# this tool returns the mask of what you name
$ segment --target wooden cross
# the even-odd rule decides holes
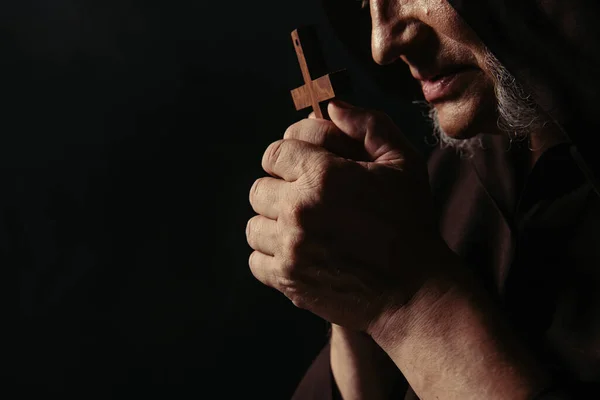
[[[324,58],[318,45],[318,40],[315,26],[308,26],[293,31],[291,35],[296,53],[303,77],[304,85],[291,91],[291,94],[297,111],[310,107],[312,108],[317,118],[328,119],[326,104],[320,104],[332,99],[348,89],[349,85],[349,79],[346,70],[337,71],[329,74],[325,74],[325,65]],[[313,80],[312,75],[318,76],[323,75],[318,78]]]

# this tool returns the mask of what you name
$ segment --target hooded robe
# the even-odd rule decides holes
[[[482,135],[485,146],[471,158],[460,157],[452,148],[438,148],[432,152],[429,161],[430,184],[439,218],[440,231],[448,244],[478,276],[505,313],[520,338],[553,375],[553,386],[538,399],[600,399],[600,212],[599,157],[593,157],[595,137],[600,124],[595,111],[600,103],[600,24],[596,20],[600,12],[600,2],[590,0],[447,0],[457,12],[532,97],[549,119],[555,122],[568,139],[546,150],[529,172],[527,163],[530,158],[526,143],[511,143],[507,137]],[[375,64],[370,57],[370,16],[351,0],[324,0],[325,9],[340,38],[386,93],[401,96],[416,96],[416,85],[405,66],[398,63],[383,67]],[[329,348],[327,344],[314,361],[295,392],[294,400],[341,398],[330,369]],[[393,399],[418,399],[399,371]]]

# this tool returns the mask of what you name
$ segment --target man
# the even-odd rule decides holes
[[[339,102],[329,104],[330,122],[309,118],[290,126],[283,139],[267,148],[262,163],[270,177],[258,179],[250,191],[250,202],[258,215],[248,222],[247,240],[254,250],[248,263],[256,278],[286,295],[291,301],[332,323],[331,340],[311,367],[294,396],[298,399],[537,399],[600,398],[600,225],[600,201],[589,139],[598,125],[593,113],[599,101],[598,24],[592,19],[599,7],[589,1],[411,0],[373,0],[362,4],[370,15],[372,58],[380,66],[405,62],[432,108],[431,115],[441,144],[426,164],[386,115]],[[344,35],[344,27],[358,26],[342,16],[353,15],[341,0],[328,0],[325,4]]]

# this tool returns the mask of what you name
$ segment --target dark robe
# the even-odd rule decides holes
[[[597,112],[600,101],[600,25],[596,22],[600,11],[600,1],[589,0],[447,0],[450,4],[532,97],[545,115],[565,134],[566,141],[544,152],[531,172],[526,175],[527,149],[522,143],[510,143],[503,137],[486,137],[487,146],[471,159],[460,159],[452,149],[436,149],[429,160],[431,187],[439,215],[440,231],[450,247],[475,271],[488,291],[505,311],[513,328],[535,355],[555,376],[553,386],[543,399],[600,398],[600,184],[600,157],[595,156],[597,132],[600,128]],[[370,57],[370,17],[353,2],[342,0],[322,0],[334,29],[351,54],[364,64],[365,69],[389,96],[423,98],[405,65],[399,61],[384,67],[376,65]],[[297,389],[294,400],[339,398],[329,367],[329,347],[325,346]],[[391,398],[417,398],[400,376],[397,393]]]
[[[477,274],[508,316],[513,327],[528,346],[555,375],[556,390],[564,390],[568,393],[584,392],[597,386],[593,382],[600,382],[600,249],[600,200],[571,156],[569,143],[558,145],[544,153],[526,179],[527,148],[521,143],[510,144],[503,137],[486,137],[486,149],[480,151],[471,159],[460,158],[453,149],[437,149],[431,156],[429,166],[431,186],[440,220],[440,228],[445,241]],[[316,358],[294,395],[294,400],[340,398],[330,369],[329,344]],[[393,398],[417,399],[400,374]]]

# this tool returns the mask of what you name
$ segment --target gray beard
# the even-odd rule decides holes
[[[504,67],[494,55],[488,52],[486,56],[486,63],[485,67],[491,75],[494,81],[494,87],[497,104],[498,119],[497,126],[502,132],[506,133],[511,141],[528,139],[531,133],[543,128],[544,124],[539,109],[531,97],[516,80],[512,74]],[[428,116],[432,124],[435,144],[439,144],[442,148],[449,147],[454,148],[461,156],[471,157],[477,149],[484,148],[483,137],[479,134],[473,137],[464,139],[450,137],[441,128],[437,111],[434,107],[426,103],[429,108]]]

